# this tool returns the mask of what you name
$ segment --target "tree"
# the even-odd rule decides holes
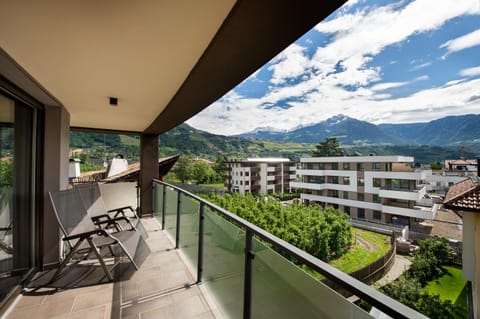
[[[195,180],[197,184],[202,184],[210,182],[215,175],[215,172],[211,166],[207,163],[201,160],[196,160],[192,167],[192,176],[194,180]]]
[[[341,147],[337,138],[333,137],[334,138],[326,138],[324,142],[318,142],[320,143],[315,146],[316,148],[317,149],[312,151],[312,156],[317,157],[343,156],[344,154],[343,148]]]
[[[442,164],[438,162],[434,163],[430,163],[432,164],[430,165],[432,170],[441,170],[442,168]]]
[[[193,161],[191,157],[183,156],[181,156],[177,161],[173,170],[177,178],[181,180],[182,183],[192,178],[192,163]]]

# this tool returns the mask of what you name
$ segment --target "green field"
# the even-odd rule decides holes
[[[462,269],[452,266],[444,266],[442,267],[448,271],[448,273],[437,279],[430,282],[424,287],[424,291],[428,293],[433,294],[439,295],[442,300],[449,300],[453,303],[457,302],[457,301],[466,285],[466,280],[462,278]]]
[[[344,255],[342,257],[332,261],[331,264],[338,269],[344,272],[349,273],[364,268],[386,254],[390,248],[390,237],[385,235],[380,234],[355,228],[353,228],[354,233],[355,243],[349,251]],[[364,244],[360,243],[367,241],[375,249],[367,249]]]

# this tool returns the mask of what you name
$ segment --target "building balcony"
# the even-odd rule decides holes
[[[398,206],[382,205],[382,210],[381,208],[382,213],[386,213],[408,217],[423,219],[432,220],[434,219],[437,211],[441,204],[435,204],[431,207],[415,206],[411,208],[399,207]]]
[[[279,318],[373,318],[368,313],[337,292],[324,283],[312,277],[290,260],[294,259],[320,273],[347,291],[394,318],[426,318],[420,314],[295,247],[236,216],[198,197],[172,185],[154,181],[154,217],[142,219],[149,235],[147,242],[151,252],[137,272],[130,265],[115,274],[114,282],[105,282],[101,276],[89,275],[95,282],[68,276],[75,281],[76,289],[65,286],[57,292],[58,287],[29,290],[16,301],[5,317],[9,319],[35,317],[47,318],[58,317],[113,318],[256,318],[260,317]],[[276,250],[282,250],[281,256]]]
[[[378,195],[383,198],[389,198],[407,200],[416,201],[420,201],[425,195],[427,190],[427,186],[423,186],[419,189],[396,189],[380,188],[378,192]]]

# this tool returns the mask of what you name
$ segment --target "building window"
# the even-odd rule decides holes
[[[245,185],[248,186],[250,184],[249,181],[245,181]]]
[[[332,163],[332,170],[338,170],[338,163]]]
[[[350,215],[350,207],[348,206],[344,206],[344,212],[348,215]]]
[[[350,163],[343,163],[343,170],[350,170]]]
[[[364,186],[364,178],[362,177],[358,177],[357,182],[357,186]]]
[[[345,191],[343,193],[343,197],[344,199],[348,199],[349,197],[348,193],[349,195],[349,193]]]
[[[331,183],[334,184],[338,184],[338,176],[332,176],[331,179]]]
[[[381,187],[381,179],[377,178],[373,178],[373,186],[376,187]]]
[[[373,194],[373,199],[374,203],[381,203],[381,199],[379,195],[377,194]]]
[[[381,169],[381,163],[373,163],[372,165],[372,169],[375,171],[380,171]]]
[[[243,185],[243,181],[240,181],[240,185]]]
[[[373,218],[377,220],[381,220],[381,213],[382,215],[381,211],[379,211],[375,210],[374,212],[373,210]]]
[[[365,200],[365,196],[364,193],[358,193],[357,196],[357,200],[359,201],[363,201]]]
[[[348,177],[343,177],[343,184],[346,185],[350,185],[350,178]]]
[[[243,176],[243,172],[240,172],[240,176]]]
[[[360,219],[365,219],[365,209],[361,208],[358,208],[357,213],[357,217]]]
[[[357,163],[357,171],[364,171],[364,163]]]
[[[245,176],[249,177],[247,176],[249,176],[249,172],[245,172]]]

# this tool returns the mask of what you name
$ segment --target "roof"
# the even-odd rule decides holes
[[[129,165],[127,170],[104,179],[103,178],[105,175],[106,169],[95,171],[88,172],[81,174],[77,181],[78,182],[85,182],[100,181],[108,183],[115,182],[121,180],[137,180],[140,169],[140,163],[138,162]],[[161,158],[158,160],[159,168],[159,175],[160,177],[164,176],[168,173],[175,163],[179,157],[178,155],[169,157]]]
[[[480,212],[480,188],[479,179],[477,176],[473,176],[457,183],[451,186],[444,200],[444,206],[450,209],[455,210],[461,211]]]
[[[415,158],[408,156],[401,156],[393,155],[391,156],[344,156],[322,157],[318,157],[302,158],[299,160],[303,163],[336,163],[334,162],[341,163],[371,163],[375,162],[400,163],[413,163]]]
[[[19,0],[2,2],[0,13],[0,75],[44,105],[65,107],[70,116],[70,126],[79,129],[105,130],[154,134],[160,134],[180,124],[217,100],[343,4],[346,0],[317,1],[263,0],[155,1],[110,1]],[[108,97],[118,98],[118,105],[112,106]]]

